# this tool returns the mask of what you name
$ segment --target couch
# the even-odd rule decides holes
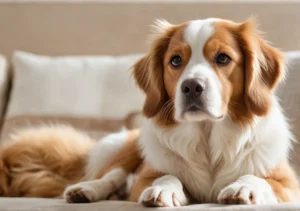
[[[43,0],[20,1],[7,0],[0,2],[0,55],[0,119],[1,123],[0,146],[8,143],[14,131],[28,127],[48,124],[67,124],[85,132],[97,140],[109,133],[118,131],[125,127],[129,129],[139,127],[142,118],[140,112],[144,98],[143,94],[137,89],[130,75],[130,66],[146,52],[149,26],[155,18],[164,18],[173,23],[179,23],[188,20],[209,17],[218,17],[241,21],[252,15],[257,17],[261,29],[266,32],[265,37],[285,52],[289,72],[286,82],[280,86],[276,92],[291,123],[296,139],[300,139],[300,50],[300,7],[300,3],[291,0],[281,1],[272,0],[258,1],[227,1],[219,0],[205,1],[163,0],[157,1],[143,0],[106,1],[96,0],[91,1]],[[136,203],[117,201],[106,201],[88,204],[68,204],[62,199],[20,198],[0,198],[0,210],[55,210],[59,211],[72,210],[150,210],[163,208],[145,208]],[[300,210],[300,202],[258,206],[205,204],[180,207],[171,210],[283,210]],[[300,148],[296,142],[290,159],[296,169],[300,169]]]

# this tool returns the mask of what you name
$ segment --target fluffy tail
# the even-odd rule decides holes
[[[43,197],[52,198],[61,196],[66,186],[79,182],[84,175],[87,159],[89,149],[94,145],[94,141],[84,134],[66,126],[46,126],[48,127],[33,128],[20,131],[12,137],[12,141],[0,150],[0,196],[19,197]]]

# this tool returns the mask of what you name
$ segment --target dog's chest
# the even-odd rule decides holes
[[[239,166],[249,166],[249,161],[241,159],[233,160],[230,165],[227,164],[221,154],[216,158],[214,154],[214,146],[210,145],[213,143],[210,139],[210,135],[211,129],[209,125],[193,125],[191,124],[180,127],[172,131],[154,130],[157,132],[144,134],[142,145],[144,149],[145,160],[150,163],[155,169],[165,173],[173,175],[179,178],[190,194],[195,200],[202,202],[215,202],[219,191],[225,186],[235,181],[244,174],[253,173],[244,168],[239,168]]]

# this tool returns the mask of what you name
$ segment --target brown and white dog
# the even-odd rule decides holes
[[[220,19],[193,20],[176,26],[164,21],[158,21],[155,27],[156,31],[155,38],[149,53],[135,64],[133,74],[140,88],[145,92],[146,96],[143,112],[147,119],[142,128],[139,140],[145,164],[144,168],[139,174],[131,192],[130,200],[138,200],[146,205],[157,206],[174,206],[185,205],[191,200],[199,202],[212,202],[236,204],[265,204],[299,200],[298,181],[288,162],[288,154],[293,137],[277,99],[274,94],[274,90],[285,75],[284,61],[280,52],[261,38],[252,20],[240,24]],[[83,198],[89,201],[95,201],[106,198],[109,191],[106,185],[107,180],[115,188],[120,186],[120,182],[134,169],[124,169],[126,163],[117,165],[99,180],[85,182],[68,187],[64,194],[69,202],[76,202]]]
[[[129,201],[138,201],[148,206],[182,206],[190,202],[238,204],[272,204],[283,202],[300,200],[298,181],[288,161],[288,155],[293,137],[274,92],[275,88],[284,77],[285,71],[283,55],[261,38],[253,22],[236,23],[220,19],[193,20],[176,26],[164,21],[157,21],[155,28],[155,36],[150,52],[134,65],[133,75],[139,87],[145,92],[146,96],[143,112],[147,118],[142,127],[140,136],[137,132],[113,134],[92,148],[87,155],[84,181],[66,188],[64,195],[68,202],[92,202],[106,199],[128,182],[129,175],[137,170],[138,166],[143,162],[141,169],[128,187],[130,192]]]

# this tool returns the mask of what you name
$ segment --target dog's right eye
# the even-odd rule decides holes
[[[223,53],[222,53],[218,55],[215,60],[215,63],[221,66],[224,66],[229,64],[231,60],[231,59],[227,54]]]
[[[182,60],[180,56],[177,55],[172,57],[170,62],[173,67],[177,68],[181,66],[182,64]]]

